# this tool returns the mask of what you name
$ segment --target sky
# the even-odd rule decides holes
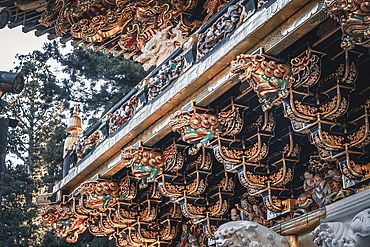
[[[22,28],[21,26],[11,29],[7,27],[0,29],[0,71],[8,71],[14,68],[16,64],[15,54],[27,54],[37,49],[37,50],[41,49],[45,42],[51,42],[47,38],[47,34],[37,37],[35,36],[34,31],[27,33],[22,33]]]

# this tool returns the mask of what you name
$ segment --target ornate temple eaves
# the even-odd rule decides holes
[[[59,223],[54,217],[60,217],[65,210],[71,222],[82,222],[79,232],[87,231],[96,236],[108,236],[116,239],[117,246],[133,245],[146,246],[157,243],[169,246],[180,233],[179,222],[187,222],[203,232],[197,241],[215,240],[219,226],[227,221],[227,215],[267,226],[283,235],[305,235],[312,230],[316,232],[325,231],[324,221],[337,221],[344,211],[349,218],[367,206],[370,168],[369,158],[370,130],[369,117],[370,113],[367,69],[369,58],[363,40],[367,36],[357,36],[355,47],[341,47],[339,38],[342,33],[337,27],[343,24],[327,18],[320,2],[311,1],[294,13],[294,2],[274,1],[266,4],[252,15],[246,16],[242,5],[234,4],[229,12],[213,20],[216,27],[223,23],[232,29],[203,30],[197,42],[190,41],[187,49],[174,55],[175,59],[167,61],[152,73],[104,117],[99,125],[75,142],[73,148],[66,151],[65,167],[67,175],[54,187],[54,192],[64,191],[61,202],[40,194],[41,206],[54,203],[44,214],[46,224]],[[267,49],[254,49],[256,44],[265,44]],[[211,41],[216,32],[224,39]],[[69,241],[76,241],[76,235],[70,235]],[[289,19],[281,18],[283,14],[289,15]],[[265,31],[270,34],[261,39]],[[323,236],[314,236],[317,241]],[[228,232],[222,230],[225,238]],[[300,246],[307,246],[300,240]],[[240,210],[240,215],[232,214]]]
[[[217,97],[218,94],[224,92],[236,83],[237,78],[230,73],[230,69],[227,67],[232,59],[239,54],[239,50],[247,50],[251,48],[253,44],[258,41],[260,36],[259,32],[270,32],[286,17],[278,16],[284,13],[296,10],[298,6],[289,1],[280,0],[275,2],[269,6],[253,15],[238,27],[239,32],[235,32],[230,35],[230,39],[234,40],[231,46],[223,47],[212,52],[190,67],[178,78],[169,87],[158,99],[140,107],[123,128],[120,128],[114,136],[108,138],[104,141],[112,143],[109,148],[105,145],[100,145],[96,147],[92,154],[82,160],[80,165],[71,170],[69,174],[54,187],[54,191],[61,189],[72,188],[79,183],[78,177],[84,177],[100,167],[104,163],[106,167],[113,167],[116,163],[115,158],[122,146],[142,140],[149,145],[155,144],[156,136],[159,137],[166,133],[170,133],[170,129],[164,128],[167,124],[171,115],[177,110],[179,110],[189,102],[196,101],[198,105],[206,105]],[[146,79],[148,81],[152,74],[138,85],[136,95],[140,94],[144,88]],[[214,73],[218,73],[214,78],[209,79]],[[269,18],[276,19],[273,23]],[[255,42],[250,44],[250,39]],[[204,92],[208,93],[204,97]],[[265,25],[268,21],[269,25]]]

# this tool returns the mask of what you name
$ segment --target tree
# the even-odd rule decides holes
[[[8,149],[10,153],[15,154],[18,159],[22,160],[26,167],[28,174],[32,177],[41,177],[43,172],[43,167],[46,161],[44,157],[47,157],[47,150],[52,149],[46,145],[53,140],[62,140],[60,132],[62,127],[61,116],[63,113],[63,104],[57,100],[56,93],[60,91],[55,75],[49,69],[48,60],[40,51],[35,51],[30,54],[18,56],[20,65],[15,69],[24,75],[25,81],[25,87],[20,95],[8,97],[7,113],[9,117],[16,118],[19,122],[18,127],[10,131],[8,141]],[[58,161],[63,161],[60,157]]]
[[[0,220],[0,246],[33,246],[36,244],[38,236],[37,232],[38,226],[34,220],[36,216],[37,212],[36,208],[28,206],[25,202],[25,198],[28,195],[32,195],[36,190],[33,179],[29,175],[23,165],[15,165],[8,161],[4,179],[5,183],[3,197],[3,202]]]
[[[6,99],[8,103],[6,109],[2,110],[10,117],[19,120],[18,127],[9,130],[8,139],[8,152],[11,156],[16,157],[16,161],[10,162],[7,168],[7,173],[5,178],[4,197],[0,219],[0,246],[38,246],[41,242],[44,229],[38,216],[38,210],[34,204],[36,193],[50,192],[55,182],[61,179],[63,158],[63,147],[65,136],[65,127],[62,123],[63,113],[63,104],[58,99],[58,92],[62,91],[54,74],[50,71],[48,62],[50,58],[40,51],[35,51],[27,55],[18,55],[19,63],[15,70],[22,73],[25,79],[25,87],[20,95],[7,95]]]
[[[61,94],[65,100],[65,107],[69,107],[68,102],[75,102],[80,103],[82,107],[82,111],[86,114],[86,118],[90,119],[90,123],[96,121],[96,117],[106,112],[146,76],[150,72],[144,70],[141,63],[137,63],[132,60],[125,59],[123,55],[116,57],[111,53],[106,55],[102,51],[94,52],[93,49],[84,49],[79,46],[74,48],[69,52],[63,55],[62,47],[55,42],[47,44],[44,48],[46,53],[51,55],[61,66],[61,70],[67,77],[62,82],[63,91]]]

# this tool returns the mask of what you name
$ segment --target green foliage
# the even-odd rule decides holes
[[[34,204],[28,206],[25,200],[27,195],[31,195],[36,192],[36,188],[32,179],[22,165],[18,165],[14,166],[9,162],[6,168],[5,177],[5,185],[3,189],[3,202],[2,209],[0,213],[0,246],[7,246],[12,247],[23,246],[27,247],[36,245],[39,236],[38,229],[38,222],[34,221],[37,214],[37,210]]]
[[[53,230],[48,231],[44,236],[40,247],[60,247],[67,246],[67,245],[64,239],[60,238],[57,237],[55,231],[55,230],[51,229]]]
[[[35,51],[27,55],[22,55],[18,56],[20,64],[15,69],[22,73],[25,79],[25,87],[21,94],[8,96],[7,99],[8,103],[6,112],[9,117],[18,119],[20,124],[14,129],[10,129],[8,139],[8,151],[24,162],[27,168],[27,172],[37,181],[38,187],[44,187],[47,181],[49,191],[56,179],[60,178],[60,165],[63,161],[62,155],[63,151],[63,144],[65,136],[64,131],[65,127],[61,121],[63,110],[63,105],[58,99],[57,94],[61,89],[55,76],[49,68],[48,60],[43,52]],[[45,182],[41,179],[45,173],[47,176]],[[59,171],[55,170],[59,165]],[[50,182],[50,176],[54,178]]]
[[[125,59],[123,55],[116,57],[111,53],[105,55],[102,51],[94,52],[93,49],[87,49],[85,50],[80,47],[73,48],[71,52],[63,55],[62,51],[62,47],[54,42],[47,44],[44,49],[61,65],[61,70],[67,77],[62,82],[62,91],[60,94],[64,99],[65,107],[69,108],[69,102],[76,102],[80,104],[82,111],[85,115],[85,119],[89,119],[91,125],[99,117],[106,112],[113,106],[149,73],[142,68],[142,63],[138,63],[131,60]]]
[[[66,126],[62,124],[63,112],[63,105],[58,99],[58,94],[61,90],[56,77],[51,70],[44,52],[35,51],[27,55],[18,56],[19,64],[14,70],[23,73],[25,80],[25,89],[18,95],[6,95],[7,107],[2,111],[10,117],[19,120],[18,127],[8,129],[8,153],[17,158],[17,162],[24,165],[8,165],[5,178],[5,187],[3,191],[3,201],[0,224],[0,246],[40,246],[44,228],[39,217],[40,210],[34,204],[37,193],[52,192],[53,185],[62,178],[63,150]]]
[[[94,236],[90,234],[84,238],[80,243],[76,243],[73,247],[103,247],[101,246],[108,247],[116,247],[116,243],[114,239],[110,240],[106,237],[94,237]]]

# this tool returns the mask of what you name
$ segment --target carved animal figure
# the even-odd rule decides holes
[[[253,55],[240,54],[231,64],[231,72],[238,75],[242,83],[248,82],[257,94],[262,105],[263,111],[269,110],[273,105],[279,104],[287,95],[292,86],[296,88],[303,86],[305,87],[313,85],[318,81],[320,70],[319,61],[322,54],[313,52],[312,50],[308,49],[305,53],[291,60],[291,67],[285,64],[278,63],[271,59],[265,57],[265,55]],[[248,88],[243,84],[241,88]]]
[[[291,86],[291,79],[289,75],[290,70],[289,65],[277,63],[273,60],[267,61],[265,57],[261,55],[254,55],[256,56],[240,54],[232,63],[231,72],[239,75],[239,78],[243,81],[248,81],[254,89],[260,99],[260,102],[263,103],[262,108],[265,111],[271,108],[274,103],[278,102],[287,96],[288,90]]]
[[[186,111],[184,112],[177,112],[171,117],[170,124],[172,131],[177,132],[182,135],[182,140],[190,144],[194,144],[188,151],[190,155],[196,154],[202,146],[208,145],[210,140],[214,139],[222,130],[218,120],[216,117],[210,114],[200,114],[193,111]]]
[[[314,238],[315,245],[321,245],[324,247],[362,247],[369,246],[370,240],[370,208],[360,212],[354,217],[349,225],[341,222],[337,222],[321,223],[311,234]]]
[[[46,209],[41,215],[44,218],[43,223],[45,225],[54,225],[57,221],[64,220],[68,219],[72,214],[70,207],[58,204],[54,205],[53,205],[47,208]]]
[[[232,107],[232,109],[220,113],[216,116],[209,114],[202,114],[198,113],[193,110],[189,111],[178,111],[170,118],[170,124],[172,131],[177,132],[182,135],[182,140],[193,145],[188,152],[191,155],[196,154],[202,146],[207,146],[211,140],[219,136],[220,134],[225,135],[237,135],[241,130],[243,125],[243,121],[238,107]]]
[[[122,151],[122,161],[125,163],[126,167],[131,167],[132,171],[132,174],[141,180],[140,188],[145,188],[149,182],[153,182],[162,171],[162,167],[164,166],[164,160],[162,154],[157,152],[144,150],[143,146],[137,147],[130,146],[126,148]]]
[[[345,50],[349,49],[353,49],[356,44],[361,45],[366,47],[370,47],[370,1],[368,0],[351,1],[347,0],[334,0],[332,1],[325,1],[324,9],[329,16],[333,18],[341,24],[343,35],[341,46]]]
[[[100,211],[105,211],[109,207],[111,207],[115,205],[119,199],[123,199],[125,195],[120,192],[127,192],[127,182],[121,182],[118,186],[118,183],[110,181],[92,181],[90,182],[86,182],[81,185],[81,193],[86,193],[89,195],[88,199],[86,203],[89,208],[97,209]]]
[[[86,230],[87,226],[87,219],[85,219],[72,217],[68,219],[63,221],[58,221],[56,225],[56,229],[58,236],[59,237],[64,238],[62,237],[66,237],[66,241],[69,243],[73,243],[77,242],[78,237],[78,233],[79,234],[83,233]]]
[[[225,246],[233,247],[263,247],[267,246],[276,247],[289,247],[290,245],[286,238],[276,233],[268,228],[256,223],[248,221],[231,221],[220,226],[215,233],[217,247],[227,247]]]
[[[82,233],[86,230],[87,226],[87,218],[78,218],[73,215],[71,210],[69,206],[56,204],[49,207],[40,215],[45,219],[43,221],[44,225],[49,225],[56,228],[57,233],[58,237],[67,237],[66,241],[70,243],[75,243],[78,238],[78,234]]]
[[[172,34],[170,31],[173,26],[168,26],[161,31],[154,35],[146,44],[141,50],[143,53],[134,60],[139,62],[144,63],[143,68],[147,70],[154,65],[159,65],[170,55],[176,50],[177,46],[181,45],[185,41],[182,36],[182,32],[180,28],[181,24],[180,22],[176,27],[172,29]]]

